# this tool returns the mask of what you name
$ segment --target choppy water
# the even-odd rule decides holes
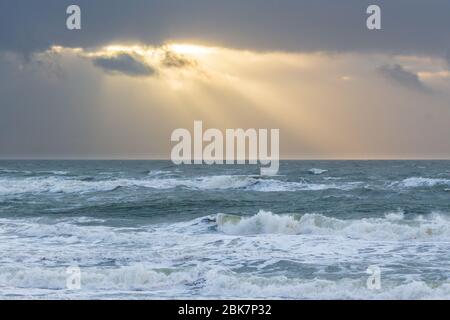
[[[167,161],[0,161],[0,298],[293,298],[320,299],[324,298],[391,299],[450,298],[450,161],[287,161],[281,163],[279,176],[259,178],[256,166],[175,166]],[[81,290],[66,289],[66,268],[75,264],[81,268]],[[371,290],[366,287],[366,270],[371,264],[381,268],[381,290]]]

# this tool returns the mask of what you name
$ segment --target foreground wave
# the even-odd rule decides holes
[[[105,220],[89,218],[67,218],[56,221],[42,218],[32,219],[0,219],[0,249],[4,253],[0,259],[0,290],[2,298],[24,297],[81,298],[121,298],[132,297],[155,298],[287,298],[327,299],[336,298],[367,299],[411,299],[450,298],[450,285],[447,281],[449,266],[450,238],[450,221],[446,215],[436,214],[408,218],[401,212],[387,213],[376,219],[341,220],[318,214],[279,215],[266,211],[261,211],[252,216],[243,216],[222,214],[210,215],[187,221],[144,225],[133,227],[119,227],[108,225]],[[82,272],[82,288],[77,292],[65,288],[67,276],[65,266],[79,265]],[[373,291],[366,288],[367,266],[377,264],[382,269],[382,289]],[[430,262],[441,276],[429,273]]]

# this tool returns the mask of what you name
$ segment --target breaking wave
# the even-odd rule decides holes
[[[248,217],[243,217],[232,215],[222,214],[218,214],[216,219],[218,230],[224,233],[234,235],[271,234],[304,235],[330,235],[356,239],[396,241],[403,240],[435,240],[450,241],[450,220],[446,216],[435,213],[428,216],[419,216],[413,219],[406,220],[402,212],[384,214],[386,215],[381,218],[369,218],[354,220],[342,220],[318,214],[290,215],[278,215],[265,211],[259,211],[256,215]]]
[[[71,297],[115,297],[127,297],[126,293],[133,292],[144,297],[163,298],[173,299],[178,298],[194,297],[190,290],[194,289],[196,298],[241,298],[245,297],[260,298],[328,299],[450,299],[450,284],[442,283],[431,285],[421,281],[414,281],[407,283],[383,283],[383,290],[376,291],[367,289],[364,277],[357,279],[346,278],[338,280],[311,279],[313,280],[293,279],[282,276],[245,276],[220,268],[211,269],[198,267],[184,270],[170,268],[166,269],[154,269],[143,264],[107,269],[82,268],[82,286],[80,291],[66,290],[67,273],[65,268],[50,270],[36,267],[27,269],[7,270],[3,269],[0,275],[0,284],[4,285],[5,293],[18,294],[26,291],[28,297],[37,292],[37,296],[52,293],[54,298]]]

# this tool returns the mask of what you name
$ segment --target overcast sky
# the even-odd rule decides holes
[[[170,133],[179,126],[191,129],[194,120],[203,120],[206,127],[229,128],[280,128],[282,157],[307,158],[450,158],[450,1],[428,0],[367,1],[363,0],[226,0],[143,1],[97,0],[74,1],[56,0],[1,0],[0,5],[0,158],[139,158],[168,157],[171,151]],[[66,7],[78,3],[82,12],[82,31],[66,30]],[[366,26],[368,4],[379,4],[382,11],[382,30],[369,31]]]

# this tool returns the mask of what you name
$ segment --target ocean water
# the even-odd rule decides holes
[[[250,165],[220,166],[176,166],[168,161],[0,161],[0,298],[68,299],[75,298],[98,299],[207,298],[374,299],[450,299],[450,161],[281,161],[279,175],[272,177],[259,177],[259,167]],[[67,288],[67,267],[80,267],[80,289]],[[368,266],[377,266],[380,271],[380,289],[368,288]]]

